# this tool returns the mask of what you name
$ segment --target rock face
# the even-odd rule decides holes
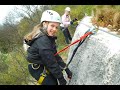
[[[120,38],[114,35],[104,32],[104,31],[109,31],[105,28],[100,28],[100,29],[96,34],[92,35],[88,38],[85,41],[78,49],[72,61],[69,65],[70,70],[73,72],[73,76],[71,80],[67,83],[70,85],[120,85]],[[90,16],[85,16],[87,17],[84,17],[82,21],[81,21],[77,27],[73,37],[72,42],[80,38],[92,25],[90,21],[91,21]],[[68,63],[70,59],[74,49],[76,48],[77,44],[76,44],[72,46],[71,45],[69,52],[67,62]],[[105,30],[103,31],[101,30]]]

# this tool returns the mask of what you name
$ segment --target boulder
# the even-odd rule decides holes
[[[97,33],[92,35],[85,40],[84,42],[78,49],[72,60],[72,61],[68,66],[73,73],[73,76],[71,80],[69,82],[68,80],[68,85],[119,85],[120,83],[120,38],[119,36],[114,34],[116,32],[108,32],[110,31],[106,28],[99,27],[99,29]],[[76,30],[72,39],[72,42],[78,39],[82,36],[83,36],[86,31],[92,27],[91,18],[93,17],[89,16],[85,16],[79,23],[79,24],[76,29]],[[70,47],[68,55],[67,62],[68,63],[74,50],[78,44],[78,43]]]

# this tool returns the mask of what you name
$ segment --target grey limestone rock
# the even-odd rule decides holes
[[[102,31],[103,30],[98,30],[98,32],[96,34],[92,35],[86,39],[84,43],[79,47],[72,61],[69,65],[70,70],[73,72],[73,76],[71,80],[69,82],[68,80],[68,85],[120,85],[120,38],[116,36]],[[80,38],[92,25],[90,21],[91,16],[85,16],[81,21],[77,27],[73,37],[72,42]],[[68,54],[67,64],[68,63],[70,59],[74,49],[76,48],[77,44],[71,46]],[[104,31],[109,31],[105,28],[100,27],[102,28],[99,29],[104,29]]]

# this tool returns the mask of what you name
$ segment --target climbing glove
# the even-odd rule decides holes
[[[67,76],[70,80],[72,77],[72,72],[68,69],[70,68],[66,68],[65,70],[67,74]]]
[[[64,78],[64,77],[58,79],[60,85],[66,85],[67,82]]]
[[[76,18],[75,18],[69,22],[71,23],[69,24],[73,25],[74,23],[75,22],[79,20]]]
[[[75,18],[71,21],[75,22],[78,21],[78,20],[79,19]]]

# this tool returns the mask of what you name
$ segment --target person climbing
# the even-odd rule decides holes
[[[64,35],[66,43],[69,44],[70,44],[70,42],[72,39],[71,35],[69,31],[68,27],[74,23],[74,22],[78,20],[76,19],[75,17],[72,21],[70,15],[71,10],[70,7],[66,7],[65,10],[65,11],[61,18],[62,18],[62,23],[60,24],[60,28]]]
[[[24,36],[24,41],[27,45],[31,46],[27,48],[27,56],[26,58],[29,63],[28,65],[28,69],[33,78],[35,78],[40,85],[66,85],[66,79],[65,79],[62,71],[65,70],[69,79],[73,78],[72,77],[72,73],[66,65],[66,64],[58,54],[56,55],[53,54],[57,53],[56,45],[55,41],[57,38],[56,34],[60,25],[61,21],[61,17],[60,16],[56,11],[52,10],[45,10],[42,14],[40,24],[39,24],[34,27],[32,32]]]

